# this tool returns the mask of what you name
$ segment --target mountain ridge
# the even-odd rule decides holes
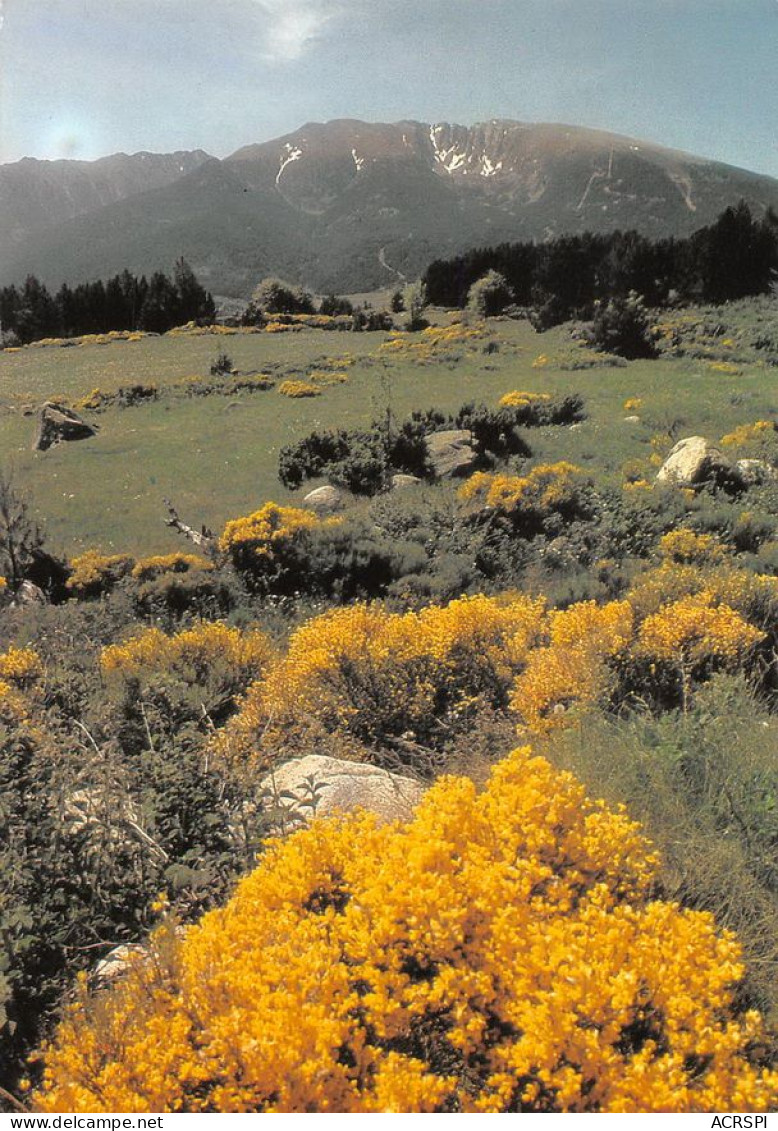
[[[485,244],[632,228],[652,237],[687,235],[742,198],[758,213],[778,206],[778,180],[692,154],[610,132],[561,124],[495,119],[469,126],[408,120],[388,124],[338,118],[326,123],[311,122],[281,137],[240,147],[224,159],[212,158],[201,150],[171,155],[118,155],[79,165],[111,169],[105,203],[94,189],[79,211],[8,238],[3,173],[12,166],[0,166],[0,233],[5,232],[0,282],[17,281],[30,271],[53,285],[112,274],[126,266],[137,271],[167,270],[184,253],[210,290],[244,296],[261,276],[279,272],[316,290],[362,291],[419,275],[431,260]],[[138,170],[145,165],[155,174],[142,188]]]

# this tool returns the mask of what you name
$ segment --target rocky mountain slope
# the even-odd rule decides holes
[[[185,254],[209,289],[226,294],[246,294],[260,276],[279,272],[318,290],[364,290],[417,276],[433,258],[504,240],[543,239],[564,233],[635,228],[651,236],[685,235],[711,221],[727,206],[744,197],[757,213],[778,205],[778,181],[729,166],[613,134],[562,125],[539,125],[497,120],[469,127],[408,121],[388,125],[342,120],[321,124],[311,123],[279,139],[242,148],[221,162],[198,153],[157,158],[137,154],[153,175],[138,192],[139,178],[125,178],[123,192],[114,191],[121,178],[107,175],[81,192],[74,177],[56,197],[58,212],[45,204],[50,163],[26,162],[0,168],[0,231],[6,248],[0,268],[1,282],[18,281],[32,270],[51,284],[114,273],[125,266],[136,271],[169,270],[177,255]],[[22,166],[36,184],[26,213],[8,187]],[[36,217],[48,208],[48,225],[36,224]],[[93,164],[109,169],[120,157]]]

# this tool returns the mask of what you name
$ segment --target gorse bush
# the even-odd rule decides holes
[[[137,961],[125,980],[101,999],[82,995],[70,1008],[46,1057],[45,1084],[35,1103],[41,1111],[481,1112],[769,1110],[778,1101],[778,1075],[752,1062],[751,1052],[764,1034],[758,1013],[736,1014],[733,992],[744,971],[735,937],[717,931],[713,917],[650,898],[657,859],[627,815],[588,800],[581,785],[524,747],[499,764],[480,797],[468,779],[444,778],[428,793],[411,824],[379,826],[366,814],[318,823],[272,848],[223,910],[213,912],[182,938],[158,935],[158,955]]]
[[[368,745],[409,739],[435,747],[452,730],[462,730],[481,706],[504,707],[513,674],[521,668],[545,621],[545,601],[518,596],[502,600],[480,596],[451,602],[448,606],[399,615],[378,606],[357,605],[332,611],[313,619],[292,634],[286,657],[251,688],[239,713],[219,738],[219,749],[227,759],[268,760],[287,728],[296,726],[301,702],[306,702],[305,719],[317,721],[325,731],[351,737]]]
[[[101,672],[107,684],[137,696],[151,680],[163,676],[170,686],[178,686],[183,701],[189,701],[193,714],[204,711],[219,714],[265,670],[274,652],[265,634],[258,630],[244,632],[219,623],[204,622],[170,637],[157,628],[150,628],[123,643],[112,645],[103,650],[100,659]]]
[[[514,427],[543,427],[553,425],[570,425],[585,418],[583,398],[576,394],[571,394],[564,397],[553,397],[549,394],[514,390],[504,395],[499,402],[501,408],[512,410],[504,415]]]
[[[516,680],[511,701],[513,709],[532,732],[542,733],[554,725],[565,725],[565,711],[573,705],[590,707],[598,703],[606,704],[614,694],[619,683],[613,662],[627,650],[633,631],[633,612],[628,602],[613,602],[601,607],[592,602],[583,602],[550,614],[547,646],[532,652],[524,672]]]
[[[278,387],[278,392],[283,395],[292,398],[303,398],[321,396],[322,390],[320,387],[309,382],[297,380],[285,380]]]
[[[217,570],[215,561],[202,555],[177,552],[138,559],[125,555],[104,555],[95,551],[88,551],[72,559],[65,587],[65,595],[78,600],[107,597],[118,588],[129,597],[136,612],[144,616],[156,617],[163,623],[171,625],[187,617],[224,617],[239,600],[234,586],[224,572]]]
[[[164,555],[155,555],[137,560],[131,571],[131,576],[137,581],[148,581],[167,573],[185,574],[193,570],[204,571],[211,571],[214,567],[213,562],[201,555],[178,552]]]
[[[524,536],[539,532],[548,518],[553,515],[569,518],[579,517],[586,509],[586,481],[578,467],[563,461],[552,465],[539,465],[523,476],[498,473],[476,472],[460,489],[459,495],[462,500],[476,504],[481,508],[509,518],[514,525],[521,527]]]
[[[219,550],[228,555],[237,569],[250,573],[271,568],[283,555],[285,549],[295,538],[299,531],[311,529],[321,521],[313,511],[291,507],[283,507],[273,503],[268,503],[251,515],[228,522],[219,541]]]
[[[262,675],[217,741],[226,760],[272,762],[277,745],[286,750],[299,723],[299,703],[309,703],[305,719],[327,733],[357,740],[365,757],[381,761],[387,747],[412,766],[421,751],[441,748],[482,709],[510,709],[519,725],[537,734],[565,726],[583,710],[617,710],[639,702],[658,710],[691,705],[695,690],[717,672],[747,671],[768,686],[772,669],[769,659],[778,610],[778,579],[760,577],[731,567],[726,570],[667,562],[639,578],[623,599],[599,604],[587,599],[547,613],[544,599],[513,594],[500,597],[474,596],[404,614],[392,613],[380,605],[358,605],[313,618],[292,634],[286,655]],[[541,475],[540,492],[551,490],[553,502],[567,498],[568,472],[564,471],[561,497],[556,476]],[[683,544],[688,553],[690,538],[675,535],[663,542],[664,553]],[[538,491],[528,496],[537,508]]]
[[[128,555],[104,555],[96,551],[87,551],[71,561],[71,573],[66,583],[66,589],[78,598],[99,597],[107,593],[132,571],[136,561]]]
[[[378,537],[374,526],[362,518],[331,517],[322,519],[312,511],[269,503],[252,515],[228,522],[219,543],[220,548],[241,575],[249,589],[258,594],[279,596],[320,595],[347,600],[357,597],[383,596],[396,580],[422,571],[428,564],[427,555],[417,541]]]

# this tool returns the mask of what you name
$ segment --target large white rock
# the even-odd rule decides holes
[[[338,489],[331,485],[326,485],[313,490],[302,499],[302,507],[322,513],[332,513],[344,508],[344,497]]]
[[[675,445],[657,473],[656,480],[681,487],[694,487],[709,482],[737,482],[740,478],[739,473],[725,455],[714,445],[701,436],[693,436],[681,440]]]
[[[425,791],[422,783],[366,763],[359,763],[318,755],[310,755],[281,764],[261,782],[261,789],[269,809],[276,807],[282,810],[274,821],[288,830],[306,823],[314,816],[325,816],[358,808],[366,809],[383,820],[408,819]],[[317,799],[315,806],[309,804],[313,795]]]

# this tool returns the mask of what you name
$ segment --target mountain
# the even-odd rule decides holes
[[[45,161],[27,158],[17,162],[0,165],[0,255],[9,255],[32,235],[82,215],[96,212],[108,205],[154,188],[168,185],[188,174],[211,157],[199,150],[162,155],[143,152],[131,156],[122,153],[91,162],[70,160]]]
[[[21,281],[31,271],[52,285],[113,274],[126,266],[135,271],[169,270],[182,253],[213,292],[246,295],[259,278],[275,272],[319,291],[367,290],[418,276],[433,258],[507,240],[545,239],[559,234],[634,228],[650,236],[685,235],[714,220],[725,207],[744,198],[757,214],[778,205],[778,180],[622,136],[570,126],[495,120],[470,127],[406,121],[388,125],[342,120],[311,124],[273,141],[243,147],[221,162],[203,153],[109,158],[93,163],[24,161],[0,168],[1,282]],[[30,187],[23,193],[8,190],[25,175]]]

